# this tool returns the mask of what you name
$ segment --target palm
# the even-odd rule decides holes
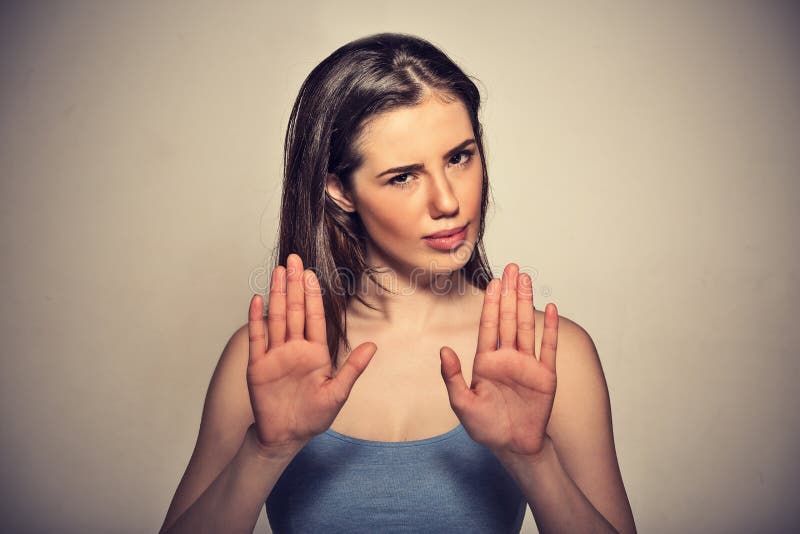
[[[504,273],[501,284],[494,280],[487,289],[482,312],[478,344],[474,362],[471,387],[467,387],[460,370],[458,358],[451,349],[444,346],[442,358],[443,373],[453,409],[472,438],[495,451],[505,451],[517,454],[535,454],[542,450],[556,389],[555,357],[557,338],[557,313],[553,304],[546,309],[541,359],[537,358],[534,349],[535,326],[530,278],[525,275],[517,276],[516,266],[510,266]]]
[[[318,434],[327,428],[335,416],[333,409],[336,405],[330,391],[325,385],[331,378],[331,364],[327,348],[301,340],[289,342],[271,351],[267,357],[259,359],[248,367],[248,380],[254,405],[259,407],[259,413],[255,414],[260,426],[285,429],[289,436],[306,436]]]
[[[305,441],[327,429],[333,421],[346,400],[355,381],[365,368],[375,351],[375,344],[365,343],[355,349],[335,376],[327,344],[324,310],[319,285],[313,273],[303,271],[302,262],[298,256],[290,254],[287,271],[278,265],[273,272],[267,321],[268,329],[268,348],[265,344],[264,322],[261,316],[262,305],[258,296],[254,296],[250,308],[250,358],[247,371],[247,382],[259,440],[268,445]]]

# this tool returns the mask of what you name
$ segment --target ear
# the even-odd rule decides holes
[[[352,200],[350,195],[344,190],[340,179],[336,174],[328,173],[325,180],[325,186],[327,194],[331,197],[338,206],[345,211],[351,213],[356,211],[356,207]]]

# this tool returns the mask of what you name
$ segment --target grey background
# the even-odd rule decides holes
[[[279,197],[282,137],[296,91],[312,67],[343,43],[382,30],[419,34],[440,46],[481,83],[490,178],[496,202],[488,220],[487,244],[491,263],[499,268],[513,260],[533,273],[539,310],[550,300],[593,335],[610,389],[619,462],[640,532],[776,532],[800,529],[797,400],[799,334],[792,306],[798,301],[798,175],[800,126],[797,4],[766,2],[418,2],[341,1],[297,4],[261,2],[3,2],[0,21],[0,236],[2,247],[2,493],[0,507],[4,531],[156,532],[194,445],[206,387],[225,341],[246,319],[249,296],[259,285],[274,241]],[[536,531],[529,514],[523,531]]]

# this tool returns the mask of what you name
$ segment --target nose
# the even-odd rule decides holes
[[[459,210],[459,203],[449,179],[443,172],[439,174],[431,174],[430,185],[430,199],[429,204],[432,218],[450,217],[456,215]]]

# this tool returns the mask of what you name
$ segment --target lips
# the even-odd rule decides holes
[[[462,226],[440,231],[423,237],[427,239],[430,238],[439,238],[448,237],[457,234],[461,232],[465,229],[467,225],[466,224]]]

